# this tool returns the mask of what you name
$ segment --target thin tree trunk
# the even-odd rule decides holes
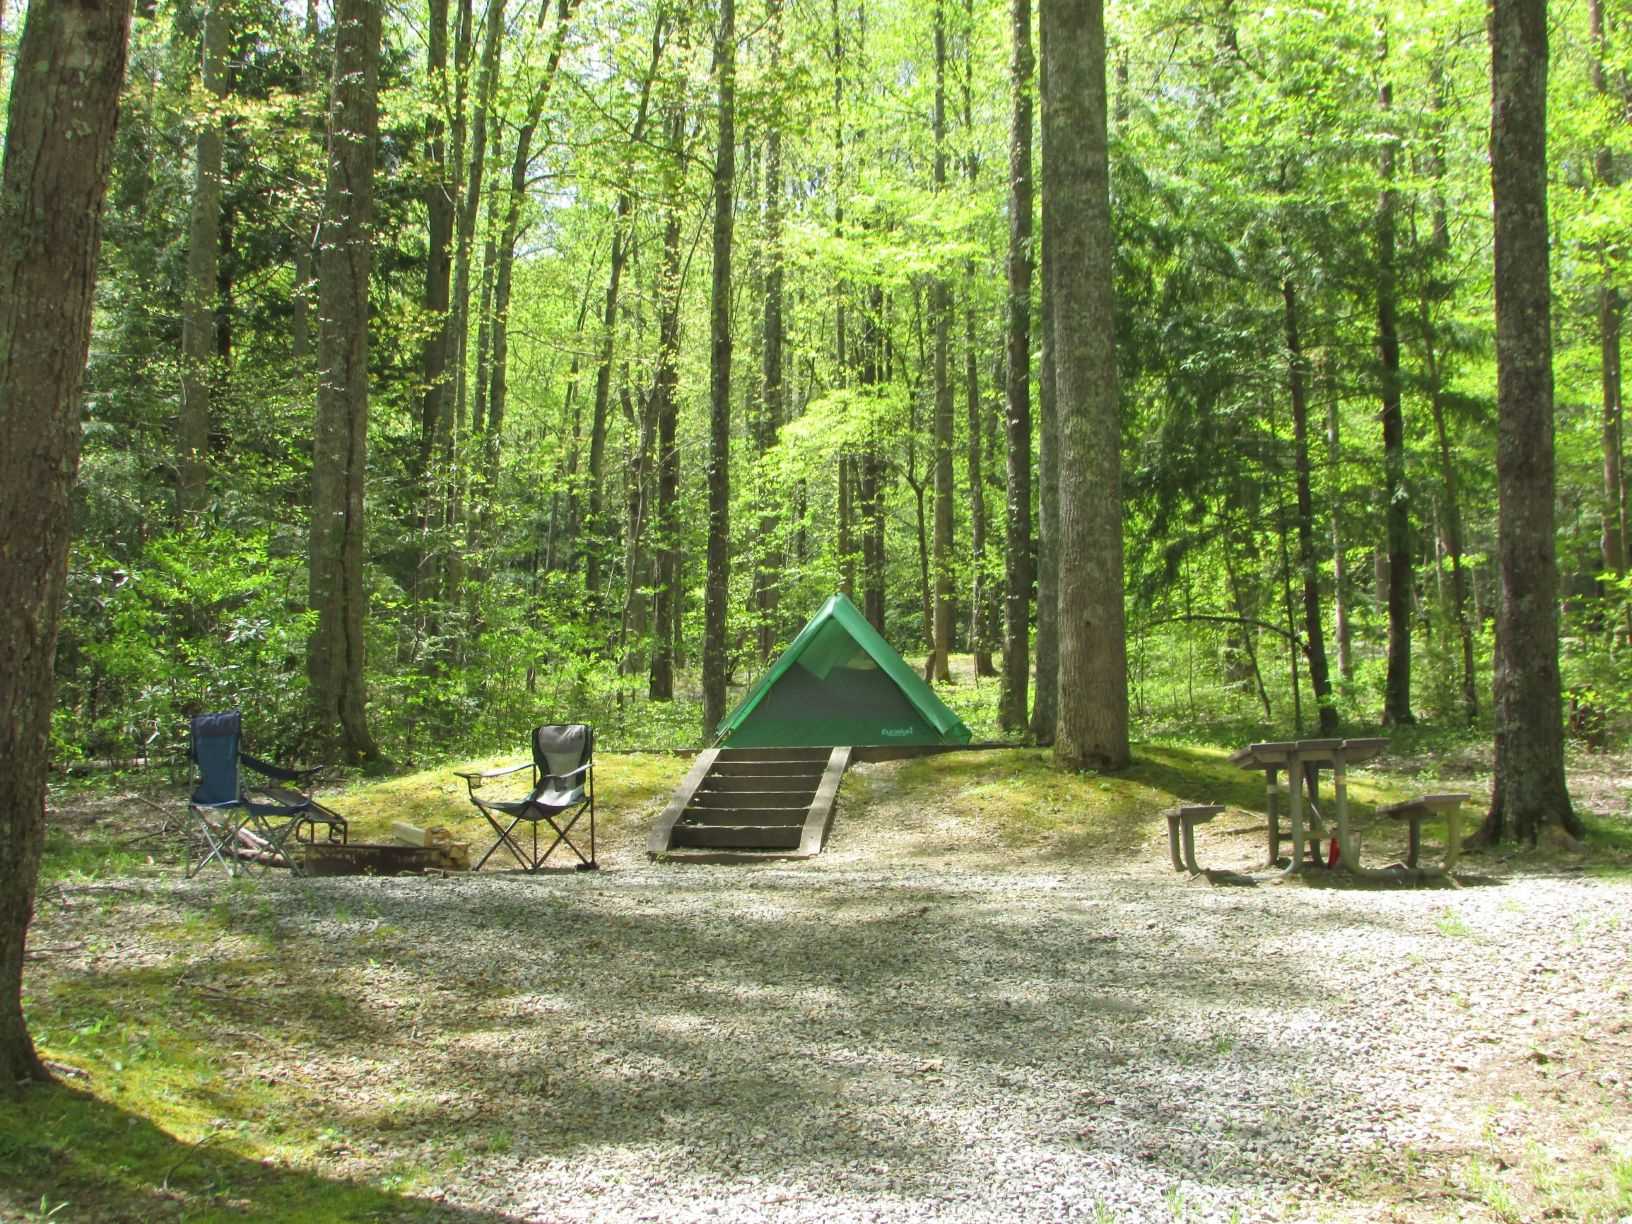
[[[1026,727],[1030,662],[1030,615],[1032,582],[1030,344],[1033,212],[1032,187],[1032,115],[1031,82],[1034,66],[1030,0],[1011,0],[1012,55],[1010,68],[1012,109],[1009,149],[1009,220],[1005,439],[1006,443],[1005,585],[1003,679],[999,712],[1000,727],[1009,732]]]
[[[182,323],[181,399],[178,420],[177,457],[177,511],[185,517],[203,510],[208,493],[208,453],[212,414],[211,389],[216,333],[221,225],[223,118],[219,111],[202,119],[195,142],[195,177],[190,211],[186,289]],[[209,0],[203,11],[201,34],[201,83],[211,106],[219,108],[226,95],[226,50],[229,18],[223,10],[226,0]]]
[[[1412,568],[1409,496],[1407,482],[1398,336],[1396,318],[1395,223],[1397,193],[1394,185],[1396,145],[1393,135],[1385,131],[1379,156],[1379,173],[1383,184],[1376,213],[1378,346],[1382,395],[1381,415],[1384,455],[1388,567],[1388,639],[1383,722],[1391,726],[1415,722],[1410,706]],[[1384,128],[1393,123],[1391,85],[1385,81],[1379,89],[1379,107]],[[1381,56],[1387,57],[1387,40],[1384,31]]]
[[[975,289],[975,261],[971,256],[964,263],[964,377],[968,436],[967,449],[970,504],[972,576],[970,586],[969,637],[977,677],[991,677],[997,674],[991,658],[996,623],[990,577],[987,572],[987,522],[985,496],[986,477],[983,450],[983,414],[978,370]],[[972,101],[974,68],[972,54],[975,26],[972,0],[964,0],[964,70],[961,85],[964,130],[970,146],[965,159],[966,176],[971,196],[975,195],[979,162],[975,152],[976,138]]]
[[[0,817],[0,1097],[15,1097],[24,1081],[50,1078],[34,1047],[22,1009],[23,966],[46,830],[45,801],[55,689],[53,664],[65,586],[71,522],[70,499],[79,461],[82,381],[89,348],[102,209],[111,162],[117,108],[125,67],[131,10],[129,0],[65,3],[35,0],[28,10],[16,52],[16,76],[29,86],[11,93],[0,182],[0,420],[0,593]]]
[[[368,410],[368,280],[371,258],[369,231],[377,122],[376,77],[380,39],[381,8],[368,0],[335,0],[335,64],[329,125],[329,157],[319,264],[319,390],[315,425],[310,560],[310,604],[318,618],[308,645],[308,676],[317,728],[323,736],[333,738],[348,760],[371,760],[380,756],[366,721],[364,627],[367,593],[364,581],[364,497]]]
[[[762,399],[756,448],[762,459],[774,446],[784,417],[783,318],[784,274],[782,244],[782,136],[780,124],[771,123],[766,134],[765,175],[765,266],[762,333]],[[778,638],[777,613],[783,556],[776,540],[779,527],[775,506],[780,493],[762,470],[759,484],[762,500],[757,529],[760,562],[755,571],[753,603],[758,623],[758,653],[762,662],[770,662]],[[782,0],[768,0],[769,50],[769,76],[773,85],[780,86],[782,74]]]
[[[1489,841],[1500,841],[1508,824],[1515,838],[1534,844],[1544,829],[1560,829],[1577,838],[1585,833],[1566,787],[1563,750],[1554,515],[1554,436],[1546,182],[1547,5],[1544,0],[1493,0],[1489,25],[1492,54],[1491,164],[1494,205],[1494,291],[1496,315],[1498,438],[1496,461],[1499,502],[1498,551],[1501,591],[1496,630],[1495,711],[1498,766],[1492,811],[1480,833]]]
[[[1346,681],[1353,682],[1352,631],[1348,614],[1348,577],[1345,545],[1342,528],[1342,507],[1343,495],[1339,398],[1331,384],[1330,372],[1323,356],[1321,368],[1323,372],[1322,383],[1327,405],[1327,450],[1333,572],[1333,604],[1334,620],[1333,633],[1338,649],[1339,674]]]
[[[732,355],[731,286],[735,156],[735,0],[721,0],[719,36],[716,51],[718,77],[718,131],[713,189],[713,276],[711,294],[710,434],[708,461],[707,568],[705,582],[705,624],[703,660],[704,738],[711,741],[726,713],[727,659],[727,619],[729,602],[731,366]]]
[[[1101,0],[1041,0],[1041,42],[1048,74],[1043,95],[1045,240],[1057,247],[1046,291],[1054,298],[1055,366],[1059,399],[1059,704],[1053,757],[1063,768],[1123,769],[1129,762],[1120,460],[1121,436],[1116,375],[1107,140],[1105,33]]]
[[[951,679],[949,660],[953,636],[954,609],[952,572],[954,475],[953,464],[954,401],[949,372],[949,331],[952,310],[951,295],[944,276],[937,272],[932,283],[931,300],[934,334],[934,415],[933,422],[934,520],[933,543],[934,628],[930,674],[935,682],[949,683]],[[934,23],[935,82],[933,120],[934,155],[933,181],[936,194],[945,192],[947,171],[945,105],[946,49],[945,0],[936,0]]]
[[[447,393],[448,315],[452,285],[453,245],[456,187],[455,174],[448,161],[446,130],[442,109],[448,102],[448,0],[430,0],[427,67],[436,102],[426,122],[426,150],[430,171],[425,191],[428,244],[423,302],[428,328],[422,350],[423,392],[421,401],[418,469],[422,482],[429,471],[437,430]]]
[[[1308,441],[1307,364],[1300,341],[1296,291],[1289,278],[1282,283],[1288,363],[1288,378],[1293,421],[1299,555],[1303,592],[1306,650],[1310,679],[1317,706],[1321,735],[1331,737],[1337,730],[1338,718],[1328,672],[1320,605],[1313,525],[1313,512]]]
[[[296,209],[297,230],[293,247],[293,286],[291,296],[291,355],[298,369],[304,372],[311,347],[311,330],[309,312],[312,294],[312,258],[316,227],[304,206]],[[317,64],[317,44],[319,28],[318,0],[306,0],[301,82],[303,98],[311,99],[318,91],[321,78]],[[310,116],[315,133],[317,115],[303,105],[301,112],[303,118]]]
[[[677,390],[681,308],[681,212],[684,183],[683,164],[684,112],[677,102],[668,117],[669,160],[665,167],[664,234],[659,275],[659,340],[653,399],[657,433],[656,584],[653,615],[655,631],[648,690],[651,700],[673,700],[677,618],[679,461],[677,441]]]
[[[1600,540],[1602,563],[1606,572],[1623,577],[1627,564],[1624,514],[1621,446],[1623,413],[1621,358],[1622,296],[1606,270],[1598,292],[1597,312],[1600,340],[1601,370],[1601,435],[1603,478]],[[1605,72],[1606,19],[1603,0],[1589,0],[1589,31],[1592,49],[1591,78],[1594,91],[1603,96],[1609,93]],[[1611,149],[1602,146],[1595,153],[1595,175],[1600,186],[1607,191],[1617,187],[1619,178]]]
[[[1038,382],[1038,547],[1035,693],[1030,724],[1033,741],[1047,747],[1055,742],[1058,721],[1059,639],[1059,448],[1053,284],[1056,213],[1042,210],[1040,341]],[[1039,95],[1047,93],[1050,68],[1046,58],[1038,59]],[[1039,131],[1044,165],[1048,161],[1051,137],[1047,124]]]

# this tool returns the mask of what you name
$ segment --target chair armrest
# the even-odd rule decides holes
[[[246,752],[239,752],[241,762],[262,775],[276,780],[308,783],[322,770],[323,766],[307,767],[282,767],[265,761]]]
[[[531,762],[526,762],[513,766],[483,771],[454,771],[455,775],[466,781],[468,789],[472,792],[481,787],[487,780],[515,773],[533,767]]]

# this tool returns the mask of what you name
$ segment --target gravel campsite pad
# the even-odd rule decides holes
[[[1632,1146],[1632,993],[1625,922],[1632,885],[1575,874],[1488,876],[1459,889],[1190,884],[1166,868],[1165,842],[1116,861],[1003,862],[994,848],[937,861],[921,849],[935,815],[847,822],[843,807],[827,854],[805,864],[661,865],[610,839],[603,872],[410,879],[270,880],[250,888],[146,882],[116,902],[119,921],[78,954],[50,958],[50,978],[162,971],[195,996],[243,995],[221,1039],[244,1042],[314,989],[345,999],[328,1035],[299,1024],[229,1074],[267,1077],[328,1127],[323,1173],[373,1181],[417,1169],[408,1194],[469,1212],[538,1221],[969,1221],[1529,1218],[1518,1183],[1568,1171],[1587,1144],[1625,1159]],[[64,943],[98,920],[82,906],[45,911],[36,941]],[[1222,827],[1203,850],[1258,850]],[[888,807],[875,780],[871,810]]]

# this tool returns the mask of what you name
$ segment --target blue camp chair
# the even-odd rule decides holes
[[[467,783],[470,801],[481,811],[498,838],[475,866],[478,871],[501,846],[507,847],[525,872],[537,872],[560,845],[565,844],[578,859],[577,870],[596,870],[593,777],[593,729],[587,723],[537,726],[532,735],[533,762],[484,772],[457,772]],[[489,780],[531,768],[533,788],[525,798],[507,801],[482,798],[476,792]],[[569,836],[586,810],[589,817],[588,856]],[[539,823],[550,826],[555,836],[547,848],[539,854]],[[515,828],[524,821],[532,827],[530,849],[514,837]]]
[[[196,851],[188,853],[187,877],[192,878],[213,860],[230,876],[249,870],[285,866],[295,875],[303,872],[299,856],[292,852],[295,843],[315,843],[319,826],[324,828],[327,842],[345,845],[349,831],[345,818],[313,800],[308,792],[319,769],[289,769],[271,764],[242,751],[242,714],[236,710],[195,716],[190,722],[190,756],[200,776],[189,805],[197,834]],[[269,781],[246,784],[242,775],[245,768]],[[276,786],[276,782],[299,783],[302,791]]]

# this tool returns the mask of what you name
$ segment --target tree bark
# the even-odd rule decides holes
[[[1031,81],[1034,68],[1030,0],[1011,0],[1012,55],[1010,68],[1012,104],[1009,150],[1009,223],[1005,411],[1006,450],[1005,581],[1003,667],[999,714],[1000,727],[1009,732],[1026,727],[1030,662],[1030,616],[1032,583],[1030,346],[1033,210],[1032,187],[1032,118]]]
[[[1321,734],[1329,737],[1337,732],[1338,718],[1329,676],[1320,606],[1317,565],[1314,540],[1311,471],[1308,442],[1307,365],[1300,339],[1296,292],[1290,278],[1282,283],[1290,397],[1292,407],[1300,569],[1302,580],[1307,662],[1316,702]]]
[[[368,282],[371,259],[372,184],[377,126],[376,76],[380,39],[380,6],[367,0],[336,0],[334,73],[330,109],[327,181],[319,259],[319,386],[314,433],[313,487],[309,578],[310,604],[318,618],[308,645],[308,676],[317,730],[352,761],[378,759],[379,753],[367,725],[365,683],[364,499],[368,413]]]
[[[1489,841],[1501,840],[1507,824],[1516,838],[1533,843],[1545,829],[1562,829],[1577,838],[1585,832],[1571,805],[1565,779],[1560,684],[1554,509],[1554,429],[1546,179],[1547,6],[1544,0],[1493,0],[1489,27],[1492,52],[1492,115],[1490,148],[1494,205],[1494,290],[1496,319],[1498,437],[1496,461],[1498,488],[1498,556],[1501,590],[1496,629],[1495,712],[1499,767],[1492,810],[1481,833]]]
[[[1116,770],[1129,764],[1120,459],[1120,424],[1116,376],[1107,136],[1105,35],[1102,0],[1041,0],[1041,47],[1048,74],[1043,95],[1045,236],[1056,248],[1047,290],[1054,299],[1055,367],[1059,399],[1059,704],[1053,757],[1061,768]]]
[[[11,93],[0,183],[0,385],[0,761],[0,976],[0,1097],[14,1096],[24,1081],[48,1079],[28,1031],[21,998],[24,957],[45,837],[45,797],[54,691],[54,662],[71,530],[70,498],[80,457],[82,381],[89,347],[102,210],[111,161],[118,100],[124,75],[131,9],[130,0],[34,0],[28,10],[16,52],[16,77],[30,84]]]
[[[211,384],[213,380],[221,234],[223,119],[219,109],[227,91],[225,66],[228,23],[224,0],[209,0],[202,15],[200,63],[202,88],[213,110],[201,119],[195,143],[195,175],[190,209],[186,288],[182,324],[181,398],[178,420],[177,457],[177,511],[184,517],[204,509],[208,493],[208,454],[212,412]]]
[[[703,671],[705,741],[711,742],[726,713],[727,658],[727,619],[729,600],[729,522],[732,329],[731,324],[731,285],[735,158],[735,0],[721,0],[719,36],[716,51],[718,82],[718,129],[713,188],[713,270],[711,296],[710,434],[707,477],[708,496]]]

